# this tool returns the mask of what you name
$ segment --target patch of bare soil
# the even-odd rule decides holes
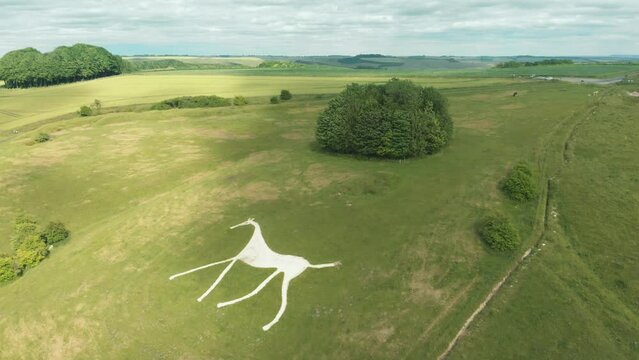
[[[281,135],[281,137],[286,139],[293,140],[301,140],[310,139],[311,137],[300,131],[294,131],[286,133],[285,133]]]
[[[497,127],[496,123],[494,121],[485,119],[479,119],[475,120],[461,121],[456,123],[457,127],[470,129],[477,130],[483,132],[490,132]]]
[[[344,182],[353,179],[357,176],[356,173],[335,171],[322,164],[315,163],[311,165],[304,171],[303,176],[304,181],[312,190],[317,191],[322,189],[334,182]]]
[[[261,201],[276,200],[280,197],[280,192],[278,188],[273,184],[269,182],[263,181],[259,181],[250,183],[242,188],[241,192],[241,196],[246,199],[252,201]]]

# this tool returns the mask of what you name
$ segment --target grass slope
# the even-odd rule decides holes
[[[636,118],[639,101],[626,95],[624,87],[608,91],[606,96],[595,98],[591,110],[578,116],[569,137],[562,139],[565,150],[558,166],[560,170],[555,177],[550,204],[548,226],[543,246],[495,300],[489,311],[482,315],[458,347],[451,353],[450,359],[473,359],[477,358],[510,359],[523,357],[541,359],[634,359],[639,351],[639,284],[636,264],[639,259],[639,244],[636,237],[639,209],[639,171],[636,160],[639,156],[639,124]]]
[[[51,257],[17,281],[0,287],[0,357],[13,358],[275,358],[433,358],[442,351],[466,318],[516,258],[488,252],[473,232],[477,218],[489,208],[511,213],[527,247],[530,243],[536,204],[518,205],[507,202],[496,188],[499,180],[517,160],[542,161],[543,140],[554,126],[588,104],[590,87],[548,83],[498,84],[461,79],[435,84],[446,89],[457,128],[454,140],[440,155],[400,162],[374,161],[319,153],[312,144],[315,121],[327,99],[301,95],[286,104],[112,114],[54,122],[0,141],[0,183],[6,191],[0,193],[0,247],[8,250],[11,218],[21,211],[31,212],[43,221],[60,219],[74,232],[71,240],[53,249]],[[238,265],[202,304],[194,302],[222,269],[211,269],[169,283],[169,274],[233,255],[243,247],[251,233],[247,230],[228,231],[228,226],[256,216],[270,245],[277,251],[304,256],[313,262],[343,261],[341,269],[309,270],[291,284],[288,310],[278,325],[265,334],[260,327],[271,319],[279,305],[279,288],[272,284],[255,298],[219,311],[214,303],[244,295],[269,273]],[[218,94],[253,94],[293,84],[298,78],[265,78],[265,83],[241,77],[218,85]],[[107,91],[129,102],[130,86],[143,77],[117,77]],[[319,92],[342,87],[349,79],[320,79],[314,84],[299,82],[298,87]],[[39,131],[49,132],[54,139],[44,144],[29,145]],[[46,89],[63,101],[65,86]],[[20,92],[15,100],[39,97]],[[147,77],[164,89],[159,77]]]

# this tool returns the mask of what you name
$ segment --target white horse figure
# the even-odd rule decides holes
[[[231,258],[205,265],[180,273],[171,276],[169,280],[203,269],[220,264],[230,262],[206,292],[199,297],[196,301],[200,302],[213,291],[233,265],[239,260],[253,267],[260,268],[275,268],[276,270],[269,276],[250,293],[237,299],[217,304],[218,308],[234,304],[247,299],[255,295],[259,292],[275,277],[280,273],[284,273],[281,292],[282,296],[282,300],[280,308],[274,319],[262,328],[265,331],[269,330],[273,325],[279,321],[284,312],[287,305],[287,292],[290,281],[302,273],[308,268],[322,268],[340,266],[341,262],[314,265],[309,263],[306,259],[298,256],[280,254],[270,249],[263,238],[259,224],[251,218],[246,221],[229,228],[234,229],[241,226],[250,225],[254,225],[254,232],[249,242],[240,253]]]

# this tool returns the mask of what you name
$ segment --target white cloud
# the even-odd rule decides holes
[[[614,53],[639,53],[639,28],[636,24],[639,14],[639,1],[583,1],[527,0],[510,2],[493,0],[403,1],[368,1],[356,0],[346,3],[335,0],[316,1],[256,0],[215,1],[199,0],[125,1],[37,0],[0,0],[0,13],[4,14],[0,27],[0,54],[16,48],[31,46],[47,51],[59,45],[83,42],[101,45],[119,52],[165,52],[211,54],[349,54],[372,52],[403,55],[414,54],[451,54],[468,55],[491,54],[603,55]]]

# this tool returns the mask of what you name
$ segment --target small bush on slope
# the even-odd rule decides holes
[[[492,249],[500,251],[508,251],[513,250],[519,246],[520,240],[516,228],[511,224],[509,219],[502,215],[498,214],[494,214],[484,218],[480,226],[479,233],[482,240]]]
[[[20,272],[12,257],[4,255],[0,255],[0,283],[12,280],[13,279],[20,275]]]
[[[20,268],[29,268],[33,267],[45,259],[48,254],[47,246],[40,236],[36,234],[29,236],[21,242],[16,251],[16,261]]]
[[[513,167],[513,168],[502,182],[501,187],[502,191],[512,200],[520,202],[524,202],[536,198],[537,192],[531,170],[525,163],[520,163]]]
[[[292,95],[290,91],[288,90],[281,90],[280,97],[280,99],[285,101],[288,100],[292,99]]]
[[[42,143],[46,142],[50,140],[50,135],[46,133],[39,133],[37,137],[33,140],[38,143]]]
[[[53,244],[67,239],[69,235],[69,231],[68,230],[63,223],[59,222],[50,222],[43,230],[40,235],[43,240],[46,244]]]

